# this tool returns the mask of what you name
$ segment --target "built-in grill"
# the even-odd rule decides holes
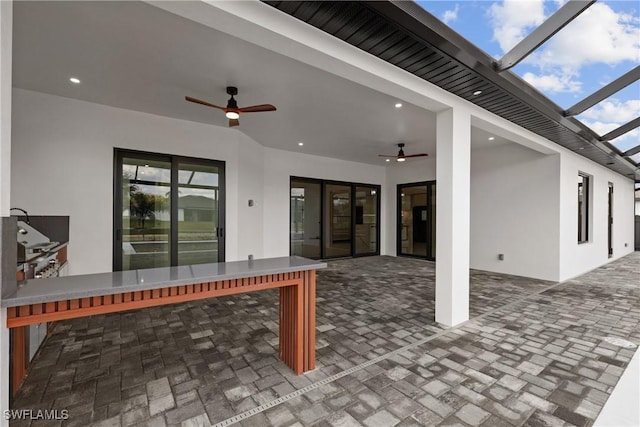
[[[34,278],[41,278],[58,276],[60,265],[56,252],[51,251],[59,245],[59,242],[52,241],[46,236],[24,221],[17,221],[18,263],[30,264],[34,269]]]

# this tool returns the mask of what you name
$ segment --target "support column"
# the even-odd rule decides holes
[[[10,208],[11,148],[11,102],[12,80],[12,39],[13,5],[11,0],[2,0],[0,4],[0,217],[8,217]],[[9,409],[9,378],[10,374],[9,367],[9,330],[6,326],[7,310],[3,308],[0,312],[0,425],[5,425],[9,423],[3,418],[4,411]],[[0,278],[5,277],[7,273],[0,271]],[[15,280],[15,270],[12,276]],[[4,263],[0,262],[0,266]]]
[[[470,115],[467,110],[454,108],[437,114],[436,155],[436,175],[437,183],[436,206],[436,274],[435,321],[447,326],[454,326],[469,319],[469,263],[470,237]]]

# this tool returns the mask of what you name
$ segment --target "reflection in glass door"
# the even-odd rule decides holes
[[[122,238],[121,242],[122,266],[124,270],[170,266],[170,230],[171,214],[169,194],[171,177],[171,164],[169,160],[150,159],[138,159],[125,157],[122,161],[121,177],[123,183],[121,187],[123,203],[120,211],[122,222]]]
[[[424,183],[404,184],[398,185],[398,219],[397,254],[435,260],[435,193],[436,189],[435,182],[422,182]]]
[[[325,247],[325,258],[344,257],[351,256],[352,248],[352,218],[351,185],[330,184],[326,184],[325,189],[325,201],[324,205],[325,213],[324,229],[325,237],[324,241]]]
[[[218,262],[224,261],[224,162],[138,152],[115,149],[114,249],[113,267],[115,271]]]
[[[218,221],[219,217],[219,171],[217,166],[183,163],[179,163],[178,178],[177,212],[178,236],[178,265],[185,265],[217,262],[219,258],[219,235],[221,231]]]
[[[290,207],[291,211],[290,234],[290,254],[317,259],[321,258],[321,183],[298,179],[292,179],[290,190]]]
[[[355,191],[355,255],[360,255],[375,254],[377,251],[377,244],[378,234],[377,225],[378,221],[377,214],[379,209],[378,200],[377,187],[369,186],[356,186]]]

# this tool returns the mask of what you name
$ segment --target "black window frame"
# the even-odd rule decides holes
[[[591,179],[592,179],[591,175],[579,171],[578,176],[582,179],[578,183],[578,203],[577,216],[578,225],[577,244],[589,243],[590,239],[590,224],[591,220],[590,209],[590,193],[592,184]],[[580,188],[582,188],[582,207],[580,201]]]
[[[118,209],[123,206],[122,189],[123,182],[122,171],[123,161],[126,157],[144,160],[169,162],[171,166],[171,180],[170,184],[171,194],[170,252],[170,266],[178,266],[178,214],[173,210],[178,208],[178,192],[179,182],[178,178],[179,164],[192,164],[218,167],[218,229],[216,233],[218,241],[218,262],[224,262],[226,241],[224,230],[225,226],[226,209],[225,161],[168,154],[164,154],[144,151],[118,148],[114,150],[113,177],[113,228],[112,265],[113,271],[122,271],[122,235],[123,225],[122,212]]]

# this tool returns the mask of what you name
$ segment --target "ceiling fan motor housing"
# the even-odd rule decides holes
[[[238,108],[237,102],[234,97],[234,95],[237,95],[238,91],[236,87],[232,87],[230,86],[226,88],[227,93],[232,96],[231,97],[228,101],[227,105],[227,109],[233,109],[237,110]]]

